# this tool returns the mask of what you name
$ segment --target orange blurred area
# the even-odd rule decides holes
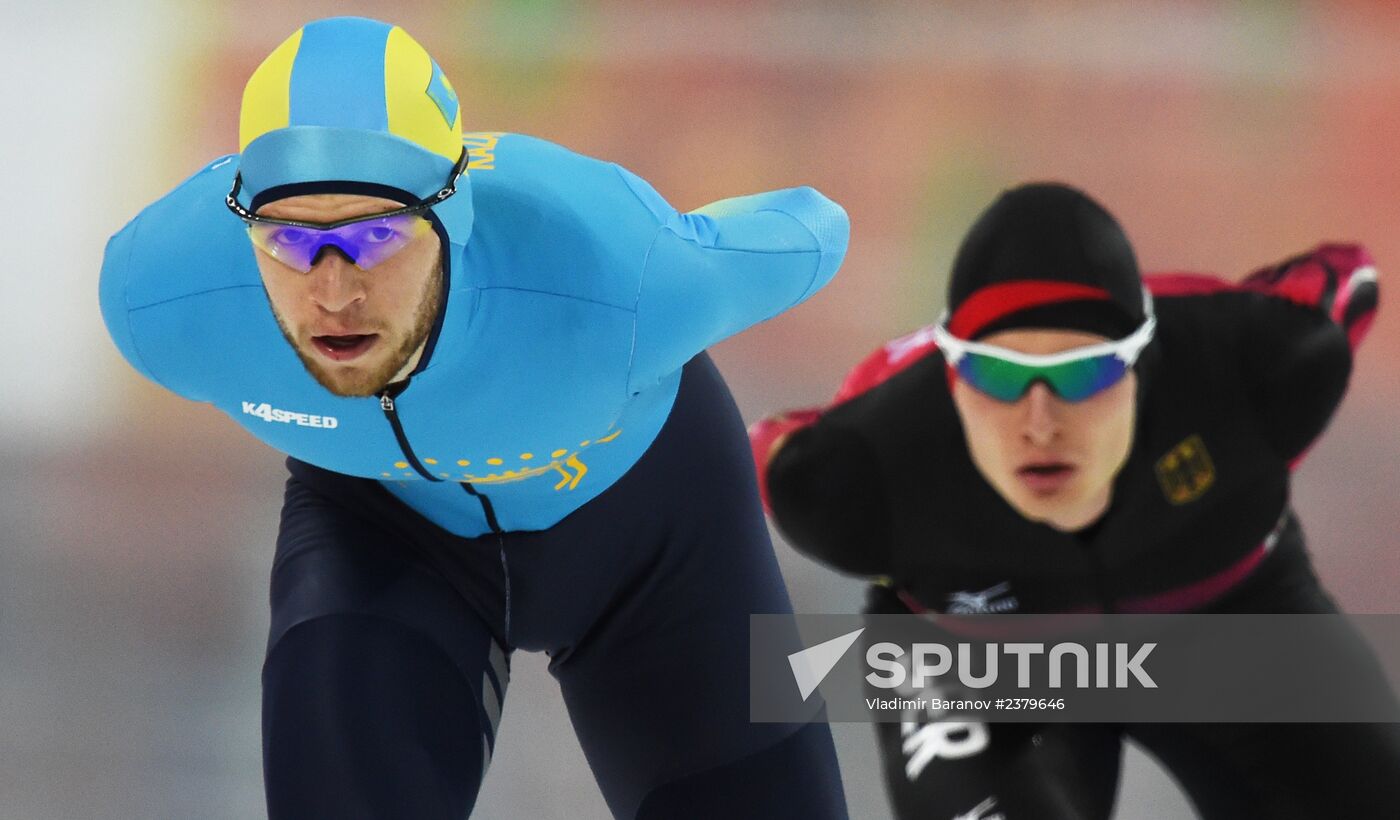
[[[849,260],[835,283],[812,304],[727,347],[781,381],[830,379],[868,347],[936,316],[947,267],[962,231],[999,189],[1028,179],[1059,179],[1082,187],[1106,203],[1130,229],[1145,269],[1199,269],[1232,277],[1326,239],[1365,240],[1383,265],[1400,254],[1389,206],[1400,192],[1400,163],[1395,162],[1400,105],[1400,14],[1388,3],[1275,4],[1022,2],[949,4],[932,11],[919,3],[519,3],[419,3],[395,16],[433,50],[461,92],[467,129],[521,131],[619,162],[647,178],[678,207],[689,208],[736,193],[811,182],[851,212],[854,233]],[[243,80],[265,52],[307,15],[270,5],[255,25],[234,25],[231,7],[216,46],[187,52],[172,104],[189,127],[165,155],[163,189],[213,154],[235,149],[237,103]],[[764,351],[776,344],[818,355],[771,358]],[[1384,314],[1375,329],[1379,341],[1397,341]],[[348,9],[373,12],[374,4],[350,3]]]

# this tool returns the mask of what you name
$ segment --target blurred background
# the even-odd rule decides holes
[[[234,151],[240,87],[260,59],[305,20],[342,12],[398,21],[434,53],[462,96],[466,129],[528,132],[630,167],[683,210],[726,196],[806,182],[845,205],[854,222],[850,257],[834,284],[802,307],[714,350],[748,419],[782,407],[826,400],[847,368],[880,342],[935,319],[955,242],[1000,189],[1025,179],[1062,179],[1088,189],[1122,219],[1146,268],[1210,271],[1232,279],[1330,238],[1366,241],[1385,273],[1400,269],[1400,4],[1388,2],[1091,2],[1084,0],[943,3],[602,0],[327,2],[307,0],[125,0],[121,3],[1,0],[4,220],[17,229],[0,272],[0,346],[9,351],[0,402],[0,818],[247,818],[263,813],[259,744],[259,672],[267,624],[266,585],[282,486],[282,459],[210,409],[177,399],[139,379],[105,338],[95,285],[105,238],[213,156]],[[1383,305],[1338,417],[1297,476],[1294,494],[1324,581],[1351,611],[1400,612],[1395,499],[1400,480],[1400,319]],[[496,757],[475,816],[490,818],[601,818],[607,816],[541,658],[519,654]],[[869,726],[835,726],[853,818],[888,818]],[[1130,748],[1119,817],[1192,818],[1188,805],[1150,759]],[[799,612],[849,612],[858,608],[860,588],[778,546]]]

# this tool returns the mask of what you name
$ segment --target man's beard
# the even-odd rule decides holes
[[[280,313],[272,307],[278,326],[310,375],[332,394],[343,397],[367,397],[376,395],[402,370],[413,355],[425,342],[441,309],[443,276],[440,260],[433,275],[429,277],[419,302],[411,332],[382,364],[372,369],[348,368],[332,368],[315,354],[302,349]]]

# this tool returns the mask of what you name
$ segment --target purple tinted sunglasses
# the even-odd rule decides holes
[[[466,163],[467,155],[465,151],[452,170],[444,187],[432,196],[394,210],[328,223],[319,223],[260,216],[244,208],[237,200],[242,176],[236,173],[232,189],[225,199],[225,206],[247,224],[251,240],[255,246],[281,263],[302,272],[309,272],[321,251],[328,246],[338,249],[358,267],[366,271],[383,262],[432,228],[425,216],[426,210],[455,194],[457,180]]]

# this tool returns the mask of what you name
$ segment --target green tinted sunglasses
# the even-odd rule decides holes
[[[1132,334],[1122,339],[1076,348],[1053,354],[1027,354],[992,345],[964,340],[952,335],[946,328],[946,315],[933,329],[934,340],[948,362],[967,383],[979,391],[999,401],[1013,402],[1021,398],[1035,381],[1042,381],[1059,397],[1070,402],[1082,401],[1114,385],[1123,378],[1153,337],[1156,322],[1149,304],[1148,318]]]

